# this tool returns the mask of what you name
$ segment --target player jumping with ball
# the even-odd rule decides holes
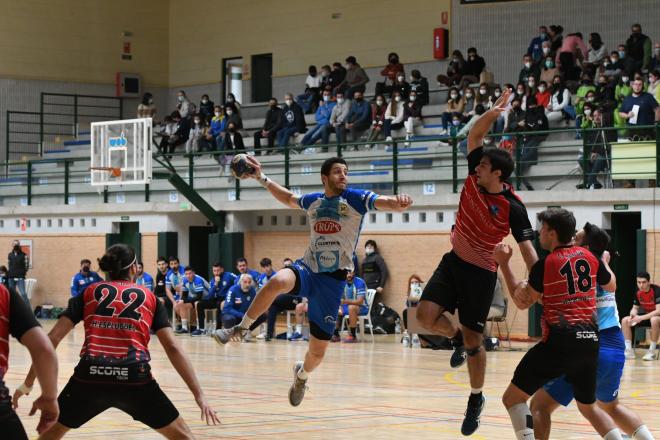
[[[290,208],[304,209],[307,213],[311,229],[310,243],[303,257],[292,265],[281,270],[262,287],[240,323],[232,328],[215,331],[214,336],[219,343],[225,344],[231,339],[242,338],[252,323],[267,310],[278,294],[285,293],[297,293],[309,299],[310,342],[304,361],[299,361],[294,366],[294,380],[289,392],[289,401],[292,406],[298,406],[302,401],[305,393],[308,376],[321,362],[334,331],[347,273],[353,270],[353,256],[366,212],[372,210],[403,211],[412,206],[412,199],[407,195],[385,196],[366,190],[348,189],[348,167],[344,159],[337,157],[327,158],[321,168],[321,180],[325,191],[298,196],[269,178],[262,172],[261,165],[254,157],[249,156],[244,159],[254,171],[242,177],[253,177],[279,201]]]

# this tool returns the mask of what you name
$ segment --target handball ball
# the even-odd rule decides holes
[[[254,172],[254,168],[249,165],[247,161],[247,155],[242,153],[234,156],[231,163],[231,171],[234,176],[239,179],[243,179]]]

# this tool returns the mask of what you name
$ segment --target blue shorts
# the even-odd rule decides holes
[[[596,390],[596,396],[597,400],[607,403],[614,401],[617,398],[625,360],[624,351],[625,347],[622,331],[617,327],[612,327],[599,333],[600,344],[598,360]],[[556,401],[563,406],[567,406],[573,399],[573,388],[571,384],[566,381],[564,376],[560,376],[544,385],[545,391]]]
[[[345,283],[345,279],[340,279],[329,273],[316,273],[311,271],[301,260],[297,260],[290,268],[296,273],[296,286],[293,291],[287,293],[296,294],[308,298],[308,318],[310,322],[310,331],[315,338],[327,340],[331,338],[337,323],[338,311],[344,290]],[[316,329],[320,330],[323,334],[315,334]]]
[[[368,308],[366,305],[363,305],[359,306],[358,316],[363,316],[367,314],[368,312]],[[341,306],[342,316],[347,316],[349,315],[348,304],[342,304]]]

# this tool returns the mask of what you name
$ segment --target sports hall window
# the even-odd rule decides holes
[[[85,227],[85,224],[86,222],[84,218],[81,218],[79,221],[80,227]]]
[[[74,227],[74,219],[72,218],[70,218],[68,224],[69,222],[69,227]]]
[[[26,225],[28,228],[31,227],[31,221],[29,218],[26,223]]]
[[[419,215],[419,222],[422,223],[426,223],[426,213],[424,212],[420,212]]]
[[[288,215],[286,216],[285,217],[285,225],[287,226],[291,226],[292,224],[292,216]]]
[[[438,223],[442,223],[444,220],[444,213],[442,212],[436,212],[436,222]]]
[[[92,218],[91,221],[91,225],[92,227],[96,227],[96,218]]]
[[[376,221],[377,217],[375,213],[370,213],[369,220],[370,223],[376,223]]]
[[[301,226],[305,226],[307,223],[307,217],[305,215],[301,215],[300,218],[300,224]]]
[[[41,219],[37,219],[37,227],[40,228],[41,228],[42,224],[42,220]]]
[[[263,216],[257,216],[257,226],[263,226],[264,222],[264,220]]]
[[[402,222],[405,223],[409,223],[410,219],[410,214],[406,212],[402,214]]]
[[[58,219],[58,227],[61,227],[59,228],[63,227],[63,219]]]
[[[20,228],[20,220],[18,219],[16,219],[16,228]]]
[[[0,220],[0,228],[4,228],[4,220]]]
[[[50,228],[52,227],[52,219],[47,219],[47,227]]]
[[[386,223],[392,223],[393,219],[393,217],[392,213],[386,213]]]
[[[270,225],[272,226],[276,226],[278,222],[277,220],[277,216],[271,216],[270,221]]]

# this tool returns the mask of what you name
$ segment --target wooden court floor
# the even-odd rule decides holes
[[[219,346],[209,337],[192,338],[188,336],[178,337],[192,361],[207,395],[219,414],[223,425],[208,428],[199,421],[199,412],[191,394],[171,366],[156,338],[151,341],[152,369],[157,380],[174,403],[199,439],[461,439],[460,426],[469,388],[466,368],[452,370],[448,364],[450,352],[405,348],[397,343],[394,335],[378,336],[375,343],[333,344],[329,349],[324,363],[310,378],[305,399],[297,409],[288,405],[287,394],[292,378],[292,364],[304,355],[306,343],[278,341]],[[500,398],[523,351],[488,352],[488,366],[485,390],[487,400],[480,429],[470,438],[479,439],[510,439],[515,437]],[[644,361],[637,359],[626,364],[620,395],[621,400],[640,415],[656,436],[660,439],[660,363]],[[95,439],[155,439],[161,437],[117,410],[109,410],[78,430],[71,431],[66,438]],[[552,439],[594,439],[598,437],[572,405],[555,413]],[[60,389],[64,386],[75,366],[83,337],[82,327],[78,326],[57,349],[60,362]],[[29,353],[15,341],[11,341],[10,370],[4,378],[12,391],[20,383],[29,364]],[[31,436],[35,437],[36,418],[27,415],[38,390],[36,386],[34,392],[22,400],[18,413]],[[44,321],[44,327],[49,329],[54,321]],[[526,350],[526,344],[513,347]]]

